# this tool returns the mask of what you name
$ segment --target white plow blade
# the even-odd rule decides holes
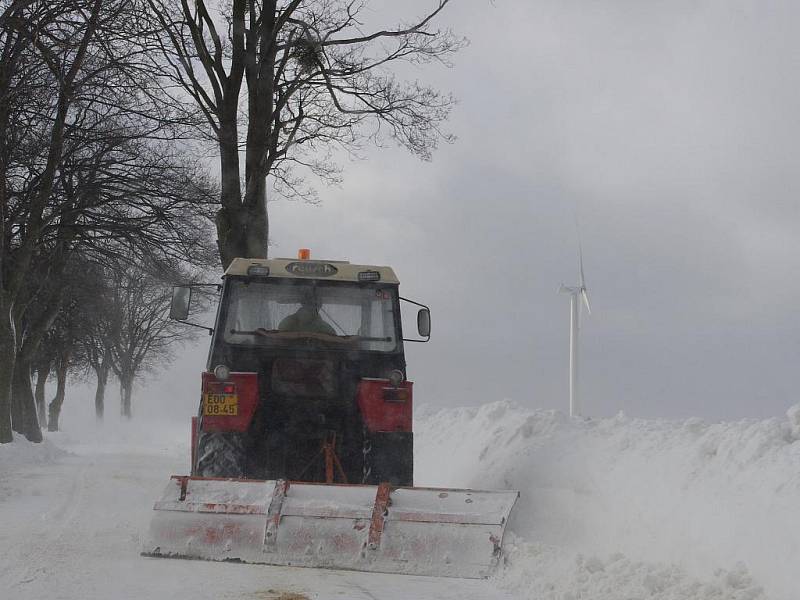
[[[488,491],[356,485],[330,485],[276,481],[225,480],[184,477],[173,477],[155,507],[155,513],[143,554],[285,565],[422,575],[479,578],[488,576],[496,565],[508,516],[519,494],[515,491]]]

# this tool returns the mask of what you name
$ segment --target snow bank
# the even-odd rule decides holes
[[[39,443],[28,442],[23,436],[14,433],[14,441],[10,443],[0,444],[0,507],[6,501],[16,498],[23,498],[32,492],[19,482],[13,475],[25,472],[34,465],[46,465],[54,462],[67,453],[49,440]]]
[[[30,443],[22,436],[14,433],[14,442],[0,445],[0,477],[14,470],[18,470],[33,464],[44,464],[51,463],[67,453],[47,438],[41,443]]]
[[[675,563],[652,563],[631,560],[619,552],[602,559],[595,556],[588,556],[538,544],[520,544],[513,539],[507,546],[508,559],[497,580],[501,587],[522,597],[540,600],[631,600],[635,599],[680,600],[766,600],[766,596],[760,586],[755,583],[743,564],[736,564],[732,570],[717,569],[703,581],[690,576],[685,569]]]
[[[709,424],[697,419],[671,421],[631,419],[621,414],[611,419],[572,420],[555,411],[527,411],[506,400],[476,408],[452,409],[418,415],[416,484],[517,489],[523,494],[511,521],[508,559],[499,584],[528,593],[531,598],[616,600],[625,598],[752,600],[758,598],[796,600],[796,570],[800,560],[800,405],[789,410],[786,419]]]
[[[142,417],[128,421],[117,417],[107,418],[103,424],[97,423],[93,414],[71,416],[61,420],[61,430],[57,432],[43,431],[44,442],[32,443],[15,433],[13,443],[0,444],[0,479],[5,474],[24,470],[27,466],[52,463],[67,456],[95,456],[110,455],[165,456],[174,457],[177,462],[185,461],[187,470],[190,456],[190,418],[181,423],[170,421],[159,421]]]

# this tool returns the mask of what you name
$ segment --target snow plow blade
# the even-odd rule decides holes
[[[360,485],[334,485],[268,480],[264,481],[173,476],[157,504],[143,555],[187,558],[391,573],[470,578],[483,578],[491,574],[499,559],[504,530],[519,493],[515,491],[488,491]]]

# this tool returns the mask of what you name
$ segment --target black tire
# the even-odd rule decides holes
[[[413,434],[409,432],[377,432],[371,433],[365,432],[363,456],[364,464],[362,483],[375,485],[386,482],[396,486],[413,486]]]
[[[198,441],[196,475],[203,477],[241,478],[245,476],[246,456],[244,434],[232,432],[201,432]]]

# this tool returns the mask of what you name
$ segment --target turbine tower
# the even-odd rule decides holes
[[[585,283],[582,256],[582,250],[579,243],[579,286],[570,286],[560,285],[559,293],[569,294],[570,298],[570,352],[569,375],[569,386],[570,416],[582,416],[582,409],[579,393],[579,336],[581,309],[581,303],[585,304],[587,312],[591,314],[587,288]]]

